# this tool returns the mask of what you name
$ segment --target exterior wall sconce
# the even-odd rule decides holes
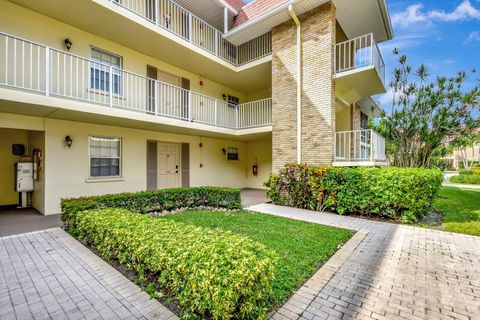
[[[64,41],[66,47],[68,51],[70,50],[73,44],[70,40],[69,38],[66,38]]]
[[[227,95],[225,94],[222,95],[224,101],[228,100],[227,99]]]
[[[73,140],[69,135],[65,137],[65,142],[69,149],[71,148],[69,147],[71,147],[73,143]]]
[[[226,150],[227,152],[226,148],[222,148],[222,151],[223,155],[226,155]]]

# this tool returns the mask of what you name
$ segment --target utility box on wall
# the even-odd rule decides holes
[[[15,192],[28,192],[33,191],[34,187],[33,172],[33,162],[19,162],[15,164]]]
[[[34,166],[33,162],[19,162],[15,164],[15,191],[19,193],[20,197],[19,202],[20,202],[19,207],[22,208],[26,208],[28,204],[27,201],[27,197],[28,197],[27,193],[34,190]]]

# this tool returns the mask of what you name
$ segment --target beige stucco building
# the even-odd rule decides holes
[[[256,0],[246,5],[240,0],[42,0],[0,0],[0,206],[18,203],[18,194],[15,190],[14,164],[22,161],[33,162],[35,166],[34,191],[30,193],[29,203],[43,214],[60,213],[60,198],[186,186],[228,186],[242,188],[260,188],[271,172],[290,162],[304,162],[317,165],[384,165],[385,161],[384,139],[367,128],[369,118],[379,116],[380,108],[371,96],[385,92],[385,67],[377,43],[391,39],[393,35],[385,0]]]

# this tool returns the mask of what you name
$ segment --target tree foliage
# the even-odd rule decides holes
[[[466,90],[468,78],[466,71],[459,71],[455,77],[438,76],[435,80],[429,82],[429,72],[427,67],[422,64],[415,70],[408,64],[406,55],[400,54],[396,48],[393,53],[398,57],[399,66],[395,68],[390,86],[393,93],[393,102],[391,114],[385,114],[374,128],[387,139],[388,144],[387,151],[392,165],[404,167],[431,167],[436,157],[444,153],[444,147],[462,137],[470,134],[479,126],[480,94],[479,87],[480,79],[476,79],[472,89]],[[472,75],[477,71],[473,70]]]

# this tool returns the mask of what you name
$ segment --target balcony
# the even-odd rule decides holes
[[[205,21],[196,16],[175,2],[168,0],[108,0],[118,5],[125,8],[138,15],[150,22],[170,32],[225,61],[230,63],[235,66],[241,66],[258,59],[262,58],[271,54],[271,32],[267,33],[238,46],[226,41],[223,37],[223,33]]]
[[[272,115],[271,99],[260,100],[236,105],[159,81],[89,59],[0,32],[0,86],[41,94],[45,96],[85,102],[110,108],[114,113],[116,109],[139,112],[150,116],[168,118],[235,130],[270,126]]]
[[[385,139],[373,130],[356,130],[354,131],[344,131],[336,132],[335,137],[335,160],[332,166],[382,166],[387,165],[385,151]]]
[[[336,94],[349,103],[353,103],[363,98],[374,95],[386,92],[385,85],[385,64],[374,38],[373,33],[342,42],[335,45],[334,56],[334,70],[336,89]]]

